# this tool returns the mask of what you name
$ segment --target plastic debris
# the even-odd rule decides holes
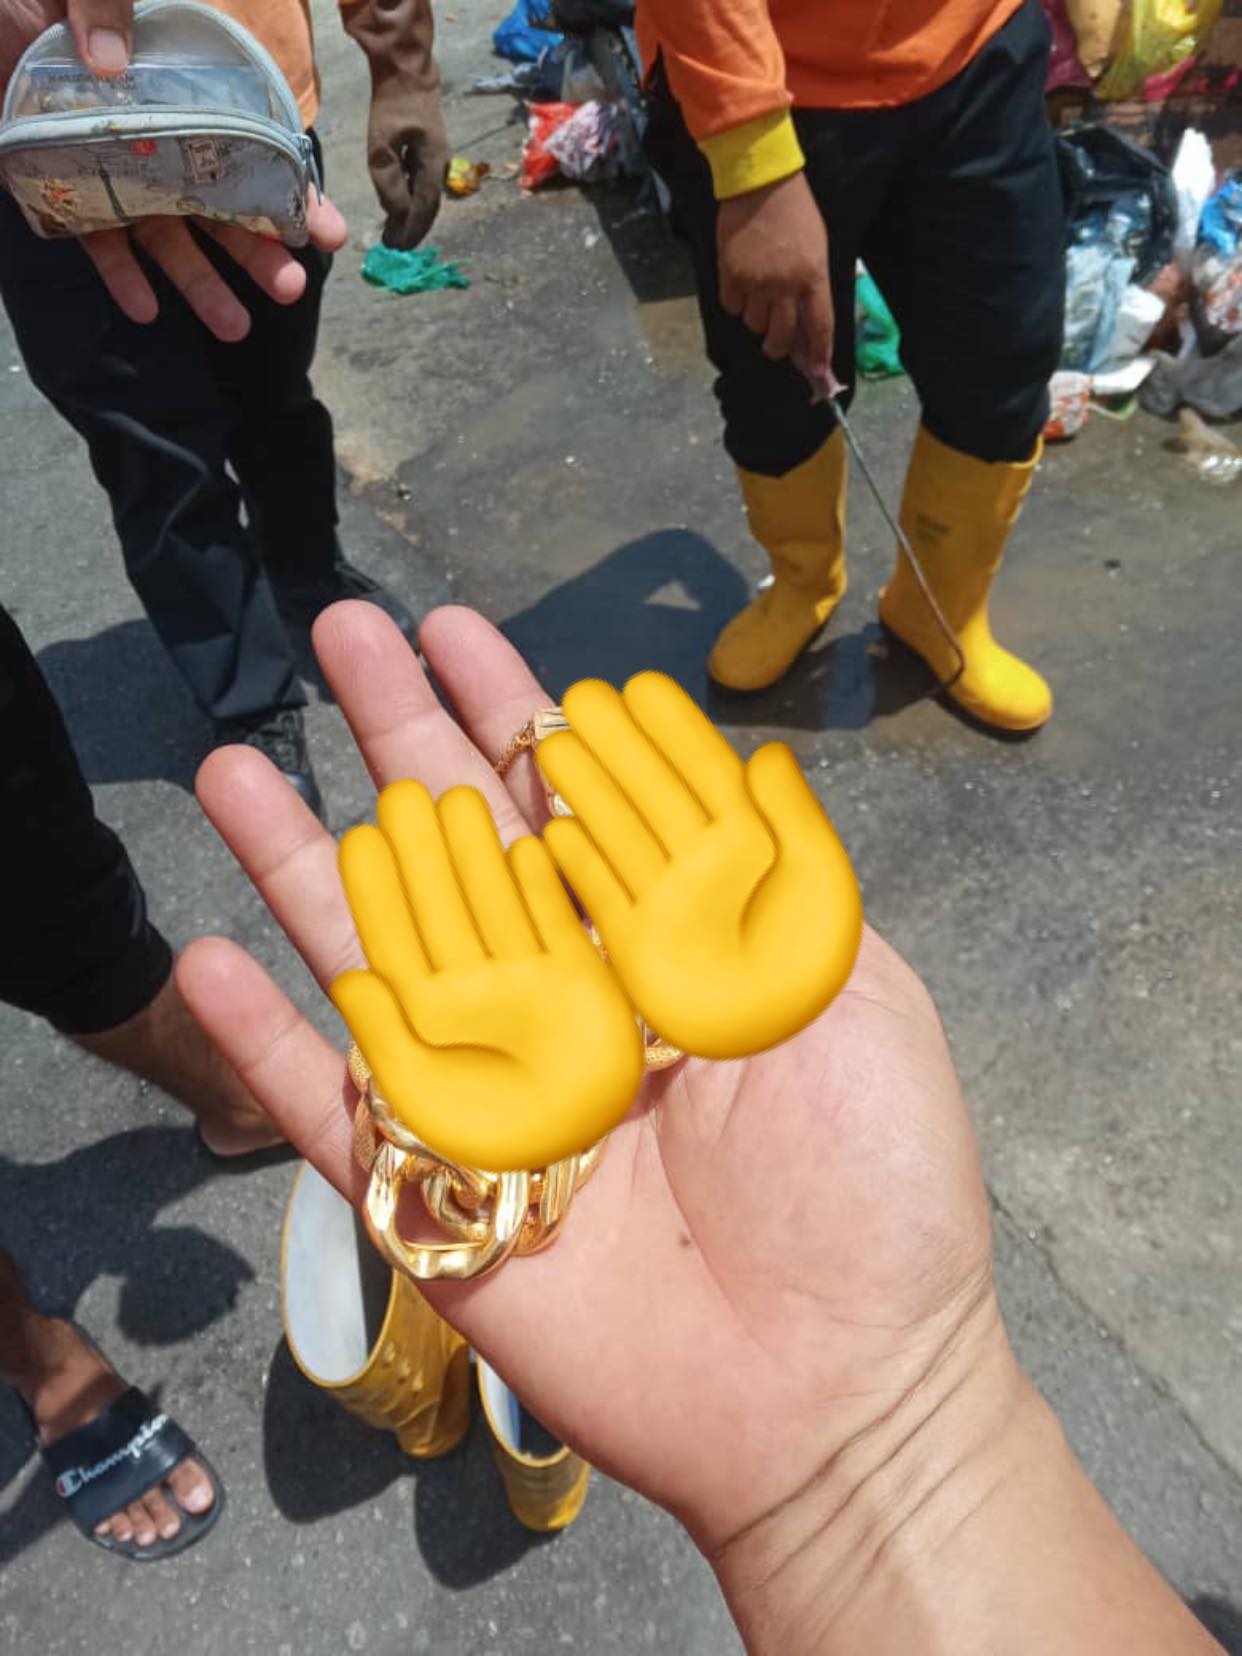
[[[438,291],[451,288],[463,289],[470,287],[470,279],[454,262],[441,260],[438,249],[430,245],[404,251],[377,245],[366,253],[361,269],[362,277],[371,284],[400,295]]]
[[[1140,394],[1141,405],[1153,414],[1170,416],[1183,406],[1189,406],[1208,418],[1227,419],[1242,413],[1242,334],[1238,334],[1219,354],[1207,358],[1192,356],[1178,360],[1155,352],[1155,365]]]
[[[1052,39],[1050,67],[1045,89],[1051,91],[1061,87],[1087,87],[1092,83],[1078,56],[1077,43],[1065,10],[1064,0],[1042,0],[1043,8],[1051,29]]]
[[[1165,303],[1161,297],[1145,288],[1130,283],[1122,295],[1106,361],[1110,363],[1126,363],[1141,352],[1164,317]]]
[[[857,269],[855,291],[856,333],[856,363],[861,376],[874,379],[900,376],[905,372],[900,359],[900,330],[888,306],[870,273],[860,264]]]
[[[641,165],[638,144],[628,112],[622,105],[591,100],[577,105],[562,102],[532,105],[529,112],[529,130],[520,182],[525,189],[535,189],[558,174],[579,182],[593,182],[639,171]]]
[[[577,105],[571,118],[556,127],[547,140],[547,147],[566,177],[579,181],[614,178],[638,172],[639,149],[628,113],[622,105],[592,99]]]
[[[1087,373],[1103,366],[1110,358],[1124,295],[1130,285],[1134,269],[1134,260],[1104,242],[1091,242],[1069,247],[1066,257],[1067,281],[1064,342],[1061,360],[1061,367]]]
[[[463,156],[454,156],[449,161],[445,178],[445,188],[448,193],[456,197],[463,197],[477,192],[484,178],[492,171],[488,162],[472,162]]]
[[[1222,348],[1227,338],[1242,333],[1242,253],[1226,264],[1214,259],[1205,262],[1197,271],[1199,286],[1195,307],[1196,320],[1205,355],[1209,355]]]
[[[1153,156],[1106,127],[1089,124],[1062,135],[1057,145],[1070,223],[1070,244],[1066,257],[1066,325],[1061,367],[1091,373],[1130,349],[1132,328],[1115,347],[1123,314],[1130,288],[1144,289],[1170,260],[1177,226],[1177,198],[1170,172]],[[1164,316],[1153,298],[1141,308],[1148,314],[1142,345]]]
[[[1234,443],[1222,434],[1211,429],[1198,414],[1188,408],[1182,408],[1178,417],[1178,434],[1173,443],[1202,480],[1219,485],[1232,483],[1242,476],[1242,454]]]
[[[1239,244],[1242,239],[1242,171],[1231,173],[1222,185],[1204,205],[1199,224],[1199,239],[1210,246],[1221,258],[1230,259],[1239,251]]]
[[[1077,45],[1077,55],[1088,76],[1093,80],[1099,76],[1107,63],[1120,26],[1123,9],[1123,0],[1065,0],[1065,10]]]
[[[1215,187],[1216,171],[1210,142],[1202,131],[1191,128],[1182,133],[1172,166],[1171,174],[1177,198],[1177,227],[1174,239],[1174,256],[1182,270],[1188,270],[1199,235],[1199,228],[1203,211]]]
[[[1109,367],[1089,376],[1090,391],[1093,402],[1132,397],[1150,374],[1155,364],[1155,358],[1151,355],[1142,355],[1115,366]]]
[[[1049,418],[1045,425],[1043,435],[1047,441],[1064,441],[1078,434],[1087,422],[1090,406],[1090,375],[1072,370],[1061,370],[1054,374],[1049,386],[1051,408]]]
[[[576,113],[576,106],[559,102],[533,104],[528,112],[528,136],[524,151],[520,182],[522,189],[533,190],[559,174],[560,169],[556,158],[547,147],[548,140],[557,128],[567,122]]]
[[[1151,77],[1163,77],[1194,56],[1219,18],[1223,0],[1129,0],[1122,10],[1120,34],[1110,41],[1111,61],[1096,89],[1097,96],[1104,99],[1123,99],[1139,92]]]
[[[545,52],[562,44],[565,37],[558,31],[548,26],[552,11],[551,0],[517,0],[512,11],[496,28],[492,37],[493,50],[499,55],[517,63],[536,63]]]
[[[1143,286],[1171,259],[1178,220],[1178,202],[1170,171],[1151,153],[1105,125],[1090,122],[1059,135],[1057,151],[1073,243],[1105,242],[1134,260],[1134,280]]]

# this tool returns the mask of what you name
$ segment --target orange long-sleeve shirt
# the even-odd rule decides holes
[[[208,4],[232,17],[250,31],[270,53],[282,71],[297,101],[304,124],[308,129],[316,118],[319,102],[319,81],[314,56],[312,27],[308,0],[207,0]]]
[[[653,64],[658,53],[691,132],[709,158],[718,197],[734,196],[796,171],[803,159],[788,111],[792,107],[853,109],[893,107],[929,94],[957,74],[1018,9],[1023,0],[773,0],[638,0],[638,29],[645,63]]]

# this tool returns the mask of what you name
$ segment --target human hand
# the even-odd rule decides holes
[[[158,266],[209,332],[225,343],[238,343],[250,332],[250,313],[190,233],[187,219],[169,216],[144,219],[131,228],[102,231],[80,239],[115,304],[133,323],[146,324],[155,321],[159,310],[157,297],[134,249],[138,249]],[[290,251],[280,243],[237,226],[195,218],[198,229],[217,243],[268,298],[281,305],[296,304],[306,289],[306,271]],[[307,223],[311,244],[326,252],[336,251],[345,244],[347,229],[343,216],[331,201],[312,190],[307,200]]]
[[[156,320],[159,303],[134,249],[140,249],[166,276],[209,331],[225,342],[238,342],[250,331],[249,313],[191,235],[185,219],[171,216],[146,219],[130,229],[116,228],[81,238],[81,243],[117,307],[133,322],[145,324]],[[52,24],[68,20],[79,55],[95,74],[107,77],[124,72],[132,49],[132,0],[26,0],[8,0],[0,9],[0,94],[25,48]],[[279,304],[295,303],[305,290],[306,273],[293,255],[280,244],[238,227],[197,219],[200,230],[211,236],[267,296]],[[307,222],[312,244],[327,252],[343,247],[347,233],[343,216],[331,202],[312,191],[307,203]]]
[[[583,681],[568,692],[562,705],[571,728],[540,743],[537,763],[574,814],[546,827],[545,842],[597,926],[622,985],[648,1024],[675,1045],[703,1057],[734,1058],[774,1046],[811,1022],[843,986],[857,954],[862,924],[862,905],[847,854],[786,745],[767,743],[745,764],[678,685],[660,673],[634,676],[621,693],[599,681]]]
[[[588,1150],[622,1119],[636,1096],[644,1072],[643,1039],[629,1003],[591,943],[540,839],[526,834],[503,851],[484,798],[473,787],[452,787],[436,804],[421,783],[403,779],[380,794],[377,827],[365,824],[346,835],[339,854],[342,878],[370,971],[345,971],[330,990],[390,1108],[424,1143],[449,1160],[489,1170],[537,1169]]]
[[[773,358],[787,357],[798,343],[810,376],[816,380],[831,375],[834,316],[829,274],[827,230],[804,173],[800,171],[767,186],[718,202],[717,241],[721,306],[763,337],[763,353]]]
[[[372,95],[368,126],[368,164],[375,190],[387,218],[382,240],[389,246],[405,250],[416,246],[426,237],[439,211],[449,153],[439,89],[440,81],[433,53],[434,21],[429,0],[345,0],[340,7],[345,30],[364,48],[371,69]]]
[[[647,1079],[638,1106],[612,1135],[596,1175],[579,1194],[557,1246],[467,1285],[428,1284],[428,1297],[556,1432],[598,1465],[676,1512],[722,1570],[813,1499],[846,1498],[843,1484],[959,1376],[981,1349],[1006,1351],[991,1291],[989,1221],[972,1138],[936,1014],[917,977],[869,930],[849,981],[825,1014],[790,1043],[736,1064],[691,1061]],[[461,723],[445,712],[420,664],[391,623],[370,605],[340,604],[316,622],[315,647],[378,787],[413,774],[435,794],[465,782],[484,793],[506,843],[543,824],[545,790],[528,761],[519,761],[503,785],[491,770],[517,728],[549,700],[511,647],[478,616],[454,608],[433,613],[422,626],[421,649]],[[366,1180],[351,1158],[352,1091],[339,1048],[318,1034],[237,945],[212,938],[192,944],[179,962],[179,983],[195,1014],[289,1138],[347,1195],[359,1202]],[[322,985],[362,960],[330,837],[261,755],[237,748],[217,751],[199,773],[200,800]]]
[[[131,49],[133,0],[6,0],[0,11],[0,96],[4,91],[14,68],[27,47],[53,24],[68,20],[80,58],[95,74],[106,77],[121,73],[128,64]]]

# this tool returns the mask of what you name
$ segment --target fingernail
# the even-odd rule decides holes
[[[127,67],[129,55],[124,36],[113,30],[100,28],[91,31],[88,38],[88,51],[92,68],[106,74],[120,73]]]

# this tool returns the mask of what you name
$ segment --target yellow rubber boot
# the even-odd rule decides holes
[[[988,621],[988,598],[1008,537],[1030,485],[1042,447],[1025,463],[988,463],[953,450],[920,427],[911,460],[902,507],[902,525],[947,622],[956,634],[965,658],[965,670],[947,693],[975,718],[988,725],[1015,732],[1036,729],[1049,719],[1053,705],[1051,690],[1039,673],[994,641]],[[957,661],[904,555],[899,551],[894,575],[879,597],[879,618],[896,637],[922,657],[940,679],[950,678]]]
[[[844,440],[837,429],[812,457],[779,479],[739,470],[738,474],[752,534],[770,556],[773,582],[723,629],[709,657],[708,671],[716,683],[740,692],[765,688],[782,676],[828,620],[846,591],[844,528],[846,470]]]
[[[372,1248],[351,1206],[312,1167],[302,1166],[286,1209],[281,1265],[282,1311],[288,1349],[304,1375],[367,1425],[392,1432],[405,1453],[422,1459],[447,1453],[465,1438],[471,1419],[469,1345],[434,1312],[414,1285],[384,1263]]]
[[[578,1516],[585,1502],[590,1476],[590,1465],[549,1434],[523,1407],[516,1396],[481,1358],[476,1357],[480,1398],[491,1439],[494,1460],[501,1475],[510,1509],[523,1526],[540,1534],[564,1529]]]

